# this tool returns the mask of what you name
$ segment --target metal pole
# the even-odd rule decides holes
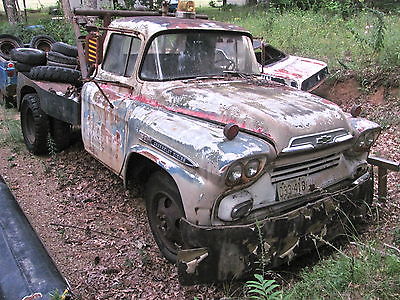
[[[387,195],[387,169],[383,167],[378,167],[378,199],[380,200],[384,200],[385,202]]]
[[[82,41],[79,40],[80,35],[81,37],[80,27],[78,23],[77,24],[77,19],[72,13],[70,5],[69,0],[62,0],[62,3],[65,15],[72,24],[75,35],[77,49],[78,51],[78,58],[80,66],[82,77],[82,79],[86,79],[88,75],[88,69],[83,47]]]

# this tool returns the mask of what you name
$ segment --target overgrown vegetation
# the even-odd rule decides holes
[[[354,244],[351,250],[352,256],[348,256],[342,253],[338,253],[329,259],[322,261],[311,269],[306,268],[300,275],[300,281],[296,283],[293,287],[284,291],[284,297],[291,299],[374,299],[398,299],[400,296],[400,253],[380,250],[376,245],[365,245],[359,242]]]
[[[18,37],[25,43],[29,43],[33,36],[40,35],[44,34],[52,36],[55,40],[60,41],[66,42],[71,44],[75,44],[75,40],[71,24],[67,22],[59,17],[53,19],[51,18],[55,16],[50,15],[46,12],[37,12],[28,14],[27,22],[21,23],[15,25],[9,24],[4,16],[0,20],[0,32],[2,33],[11,34]]]
[[[374,9],[363,7],[345,15],[340,7],[333,6],[339,1],[320,1],[326,4],[331,3],[331,7],[326,6],[318,9],[303,9],[289,5],[283,10],[273,5],[269,8],[254,6],[239,7],[227,6],[220,9],[210,8],[198,9],[202,13],[206,13],[213,19],[237,24],[251,31],[255,37],[262,38],[278,48],[290,54],[316,58],[328,62],[332,74],[344,73],[352,69],[356,74],[368,69],[367,76],[372,78],[376,75],[390,79],[390,85],[400,86],[400,21],[399,14],[392,12],[384,13]]]

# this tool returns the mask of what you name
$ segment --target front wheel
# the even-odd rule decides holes
[[[183,245],[180,229],[180,219],[185,216],[180,195],[176,185],[172,178],[167,174],[163,172],[156,172],[151,175],[146,185],[145,195],[147,215],[154,238],[163,256],[170,262],[175,263],[177,259],[177,254],[180,249],[182,249]]]
[[[49,119],[46,113],[43,112],[40,107],[39,98],[36,94],[28,94],[23,97],[21,109],[21,127],[25,143],[29,151],[37,155],[44,154],[48,152],[48,148],[49,124]]]

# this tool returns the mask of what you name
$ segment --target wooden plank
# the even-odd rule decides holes
[[[367,162],[371,164],[372,165],[380,167],[391,171],[398,172],[400,171],[400,162],[396,162],[382,158],[373,156],[369,156],[367,160]]]

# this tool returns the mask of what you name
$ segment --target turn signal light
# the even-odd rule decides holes
[[[239,126],[233,123],[228,123],[224,128],[223,132],[225,136],[229,140],[230,140],[234,139],[237,135],[239,131]]]

